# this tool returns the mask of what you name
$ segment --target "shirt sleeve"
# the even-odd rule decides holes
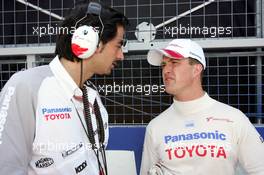
[[[240,163],[246,172],[250,175],[263,175],[264,173],[264,164],[263,160],[264,156],[264,145],[262,137],[260,135],[255,128],[250,122],[246,116],[243,116],[244,120],[242,122],[240,134],[240,139],[238,140],[239,150],[238,156],[239,160]]]
[[[140,175],[148,175],[148,171],[158,162],[158,158],[157,151],[155,151],[155,144],[150,131],[149,127],[147,127],[145,135],[143,150],[141,166]]]
[[[31,158],[32,146],[34,135],[35,128],[34,109],[31,99],[30,90],[24,83],[17,85],[16,81],[9,81],[2,90],[0,96],[0,160],[0,174],[17,175],[21,175],[28,174],[28,164]]]

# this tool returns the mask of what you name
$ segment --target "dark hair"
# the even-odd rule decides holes
[[[69,14],[61,24],[60,27],[60,32],[57,37],[55,54],[59,56],[59,58],[64,57],[69,60],[72,61],[80,61],[80,59],[73,54],[71,48],[71,41],[72,35],[74,31],[74,27],[77,21],[86,16],[87,8],[89,3],[79,3],[75,8],[71,10]],[[111,40],[116,36],[117,32],[117,27],[122,25],[125,29],[129,23],[127,18],[121,13],[109,7],[102,4],[101,3],[102,8],[100,16],[104,25],[104,27],[100,40],[103,44],[105,44]],[[98,15],[88,14],[87,17],[80,21],[76,27],[78,27],[82,25],[88,25],[99,28],[99,33],[101,33],[102,26],[99,19]]]

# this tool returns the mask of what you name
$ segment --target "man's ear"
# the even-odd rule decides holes
[[[202,64],[195,64],[194,67],[194,71],[193,69],[194,76],[196,76],[200,75],[203,70],[203,68]]]

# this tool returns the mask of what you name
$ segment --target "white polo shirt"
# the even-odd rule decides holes
[[[5,95],[11,87],[14,88],[14,93],[10,99],[4,129],[1,140],[0,149],[1,156],[7,154],[5,161],[0,159],[0,166],[5,168],[0,168],[0,174],[26,174],[29,172],[41,175],[70,175],[74,174],[83,175],[99,175],[97,159],[82,125],[86,128],[83,111],[83,102],[74,97],[77,96],[82,96],[82,92],[64,68],[57,57],[48,65],[34,68],[15,74],[6,85],[1,94],[0,103],[4,100]],[[108,114],[101,101],[98,92],[94,88],[86,86],[88,93],[89,104],[95,138],[97,145],[98,141],[97,126],[94,111],[92,106],[97,98],[104,125],[105,133],[105,145],[108,139]],[[8,149],[12,151],[4,153]]]

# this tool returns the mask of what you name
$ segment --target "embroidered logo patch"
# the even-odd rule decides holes
[[[82,164],[75,168],[76,174],[80,173],[80,172],[84,170],[82,169],[85,169],[87,165],[86,159]]]
[[[54,160],[51,158],[42,158],[40,159],[36,162],[35,163],[36,167],[39,168],[44,168],[48,167],[54,163]]]
[[[233,121],[227,118],[218,118],[212,117],[208,117],[206,118],[207,122],[213,121],[217,121],[230,122],[232,123]]]

